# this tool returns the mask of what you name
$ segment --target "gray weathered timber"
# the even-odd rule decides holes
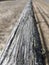
[[[32,6],[32,2],[33,1],[29,0],[21,15],[19,19],[17,24],[15,26],[12,32],[7,44],[0,58],[0,65],[43,65],[42,51],[42,49],[40,41],[39,35],[36,24],[35,22],[37,22],[35,20],[33,11]]]

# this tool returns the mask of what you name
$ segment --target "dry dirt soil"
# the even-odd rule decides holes
[[[45,58],[46,65],[49,65],[49,1],[47,4],[46,0],[34,0],[33,5],[34,5],[34,9],[35,17],[37,22],[37,26],[39,31],[41,42],[43,50],[43,54]]]
[[[26,3],[27,3],[27,0],[17,0],[15,1],[1,1],[0,4],[0,55],[1,53],[1,52],[3,49],[10,35],[13,28],[15,24],[16,23],[17,23],[18,18],[19,18],[21,13],[24,8]]]
[[[18,0],[14,1],[6,1],[2,2],[4,1],[0,2],[0,55],[1,53],[1,52],[6,44],[6,43],[8,39],[15,24],[15,23],[19,22],[17,21],[20,16],[20,15],[22,11],[25,6],[25,5],[27,2],[27,0]],[[37,25],[39,32],[41,40],[41,42],[43,50],[43,54],[46,55],[45,59],[46,65],[48,65],[49,61],[49,3],[46,2],[46,0],[33,0],[33,3],[35,15],[37,21]]]

